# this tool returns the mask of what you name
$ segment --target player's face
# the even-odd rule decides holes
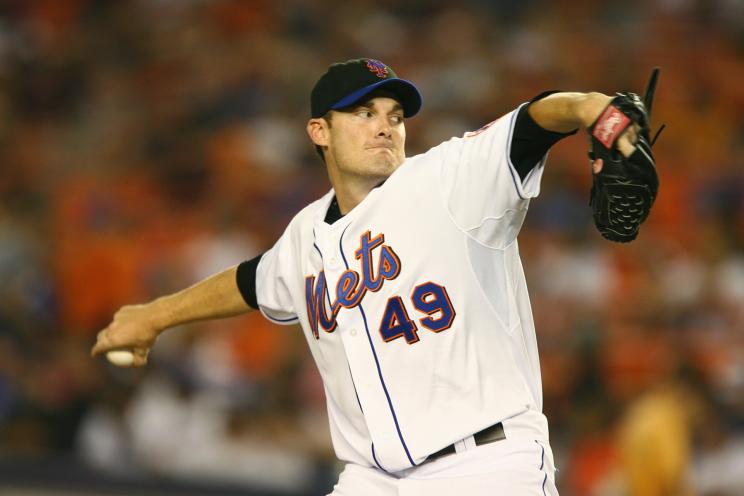
[[[358,177],[384,180],[405,160],[405,127],[402,107],[399,102],[392,98],[384,96],[377,96],[343,111],[333,113],[331,124],[328,129],[328,145],[326,159],[329,169],[335,166],[339,177]]]

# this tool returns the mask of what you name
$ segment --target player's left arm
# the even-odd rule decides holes
[[[659,181],[655,160],[651,150],[663,126],[656,133],[652,139],[650,135],[651,108],[660,70],[657,66],[652,71],[644,96],[629,92],[621,92],[612,97],[599,93],[553,93],[530,103],[527,113],[536,127],[544,128],[548,132],[563,132],[581,127],[589,131],[590,145],[588,154],[592,162],[593,175],[590,202],[596,227],[606,239],[617,242],[629,242],[637,237],[640,226],[648,216],[658,193]]]
[[[610,103],[612,97],[597,92],[587,93],[565,92],[558,92],[532,102],[529,106],[528,111],[535,123],[546,130],[559,133],[567,133],[580,128],[587,128],[591,126]],[[623,133],[616,143],[616,147],[624,156],[629,157],[635,149],[637,126],[629,126],[627,131]]]

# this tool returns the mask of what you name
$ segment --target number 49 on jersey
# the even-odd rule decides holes
[[[425,315],[417,320],[420,325],[434,332],[440,332],[451,327],[456,315],[455,311],[445,287],[439,285],[433,282],[428,282],[415,287],[410,297],[410,302],[415,310]],[[415,321],[411,319],[402,298],[398,296],[389,298],[380,324],[379,331],[384,341],[388,342],[403,336],[409,345],[419,341],[418,332],[419,328]]]

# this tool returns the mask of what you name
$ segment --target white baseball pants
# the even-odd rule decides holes
[[[545,452],[551,448],[533,440],[521,439],[506,439],[475,447],[473,443],[457,443],[457,453],[434,460],[396,474],[388,474],[376,468],[347,464],[330,496],[499,496],[558,496],[550,454]]]

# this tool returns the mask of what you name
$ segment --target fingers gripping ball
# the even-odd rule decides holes
[[[590,138],[590,160],[602,160],[603,166],[601,171],[594,174],[590,202],[596,227],[604,238],[617,242],[629,242],[636,238],[641,224],[648,216],[655,200],[659,185],[654,158],[650,150],[656,138],[649,139],[651,109],[658,72],[658,68],[653,71],[644,99],[633,93],[618,93],[592,126],[588,130]],[[635,152],[626,158],[617,148],[617,141],[624,131],[635,124],[639,129]]]
[[[119,367],[132,367],[134,364],[134,355],[131,351],[125,350],[114,350],[106,353],[106,357],[110,363]]]

